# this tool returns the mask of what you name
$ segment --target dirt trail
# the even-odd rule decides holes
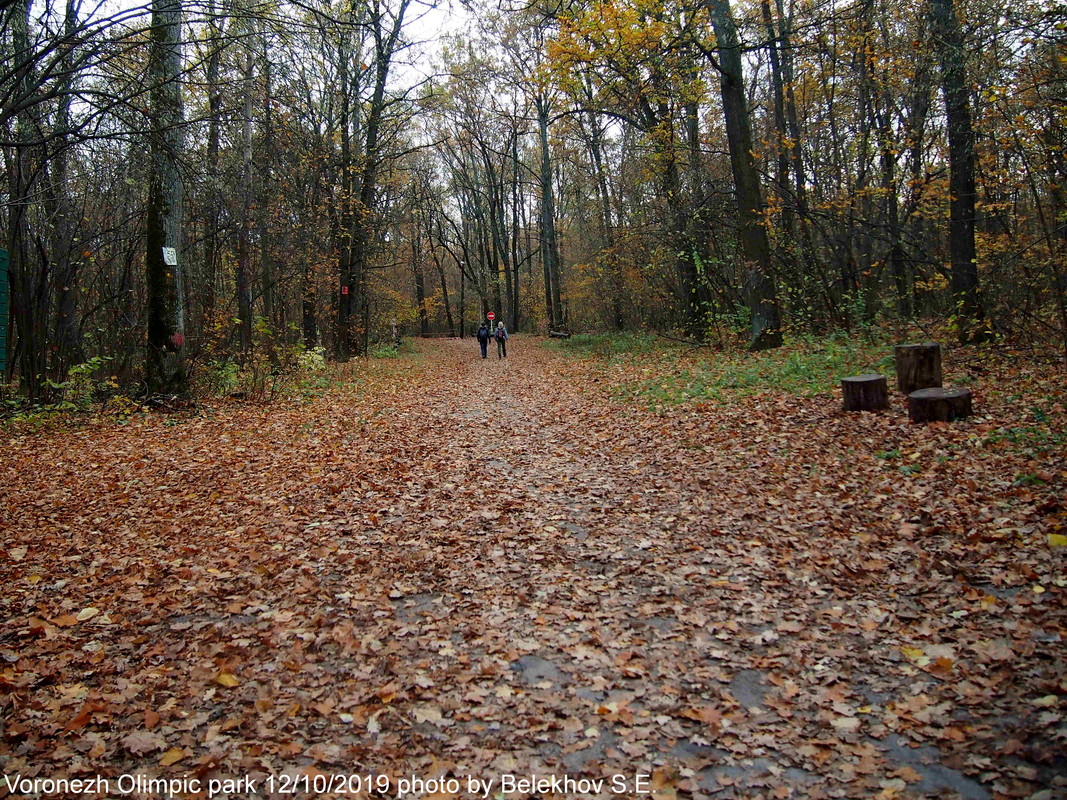
[[[23,438],[0,466],[7,493],[0,510],[4,546],[0,684],[5,772],[112,774],[138,769],[161,775],[266,776],[300,772],[499,778],[506,773],[602,778],[625,774],[629,797],[636,773],[654,773],[662,796],[768,797],[989,796],[996,756],[1048,786],[1057,772],[1027,740],[1041,711],[1029,703],[1033,686],[1051,686],[1056,668],[1040,657],[1022,664],[1001,616],[1063,613],[1014,605],[946,575],[928,583],[931,563],[907,541],[894,489],[878,482],[875,463],[846,474],[815,463],[806,448],[819,447],[846,463],[846,445],[835,443],[838,416],[811,403],[759,400],[750,415],[706,411],[657,416],[611,400],[595,385],[598,373],[515,336],[507,361],[481,360],[473,343],[420,342],[418,356],[368,367],[347,386],[314,400],[223,410],[195,418],[147,418],[123,428],[108,422],[79,432]],[[951,526],[977,512],[916,497],[911,502]],[[886,420],[852,419],[876,439]],[[973,632],[971,614],[989,614],[985,626]]]

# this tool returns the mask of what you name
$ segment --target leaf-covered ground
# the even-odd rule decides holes
[[[978,377],[976,418],[950,426],[912,427],[902,406],[881,414],[843,414],[835,396],[756,393],[734,403],[688,402],[650,409],[618,391],[673,369],[665,360],[614,364],[569,358],[515,336],[510,359],[482,361],[468,342],[420,343],[417,356],[365,364],[317,398],[95,421],[73,430],[8,436],[0,461],[0,761],[5,775],[228,777],[389,775],[392,798],[401,778],[550,776],[606,780],[602,791],[570,796],[636,796],[634,776],[648,773],[656,797],[1067,797],[1065,631],[1065,480],[1062,371],[1003,362]]]

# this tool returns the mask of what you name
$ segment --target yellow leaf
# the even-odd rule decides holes
[[[173,747],[166,752],[160,760],[159,765],[164,767],[169,766],[183,760],[186,756],[184,749],[180,747]]]
[[[1046,591],[1043,586],[1039,584],[1035,584],[1032,588],[1033,592],[1037,594],[1041,594]]]
[[[1067,535],[1061,534],[1050,534],[1048,536],[1048,542],[1050,547],[1067,547]]]
[[[907,646],[901,646],[900,650],[903,655],[910,660],[916,660],[922,657],[924,653],[921,649]]]
[[[236,688],[239,684],[239,680],[233,674],[226,672],[221,672],[215,677],[215,682],[224,687],[229,688]]]
[[[99,614],[99,609],[92,607],[86,607],[80,612],[78,614],[76,618],[78,622],[84,622]]]

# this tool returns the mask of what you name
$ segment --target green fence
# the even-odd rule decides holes
[[[7,368],[7,343],[9,296],[8,267],[8,251],[0,249],[0,382],[2,382]]]

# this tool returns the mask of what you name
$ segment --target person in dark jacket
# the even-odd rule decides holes
[[[504,325],[503,321],[498,322],[495,334],[498,350],[498,359],[502,358],[506,358],[506,343],[508,338],[508,334]]]
[[[483,321],[477,331],[477,338],[481,351],[481,355],[483,359],[487,359],[487,348],[490,337],[490,332],[487,323]]]

